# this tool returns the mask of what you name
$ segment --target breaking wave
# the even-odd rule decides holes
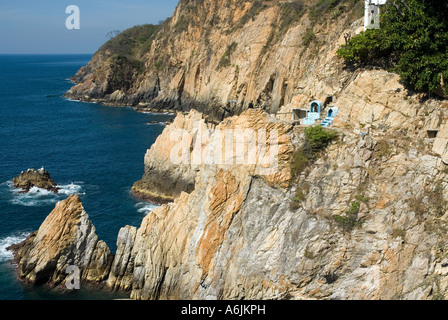
[[[22,233],[17,233],[0,239],[0,262],[11,260],[13,257],[13,253],[6,249],[11,245],[19,243],[26,239],[26,237],[30,234],[25,232],[20,232]]]
[[[137,207],[137,212],[145,214],[149,214],[151,212],[156,208],[160,206],[158,205],[146,202],[140,202],[135,205],[136,209]]]
[[[68,196],[72,194],[78,194],[83,195],[81,183],[72,183],[65,185],[58,185],[59,191],[57,194],[53,192],[40,188],[36,187],[32,187],[27,193],[21,193],[21,190],[14,188],[12,182],[7,182],[2,184],[2,186],[6,186],[8,188],[11,195],[10,200],[9,200],[11,204],[30,207],[35,207],[44,206],[55,203],[66,198]]]

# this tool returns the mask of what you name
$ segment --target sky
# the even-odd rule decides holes
[[[93,54],[107,39],[106,34],[113,30],[124,30],[133,26],[150,23],[156,24],[172,15],[179,0],[52,0],[20,0],[8,1],[0,0],[0,54]],[[79,7],[79,29],[67,29],[66,20],[70,18],[72,12],[66,14],[66,8],[71,5]]]

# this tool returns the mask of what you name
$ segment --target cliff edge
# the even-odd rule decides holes
[[[448,241],[446,234],[448,211],[446,192],[448,186],[446,166],[428,142],[396,132],[392,135],[372,126],[369,134],[362,135],[343,128],[335,129],[339,137],[299,172],[293,172],[290,164],[307,140],[303,127],[294,127],[259,110],[250,110],[227,119],[211,130],[201,119],[198,125],[193,125],[194,120],[203,118],[193,110],[188,116],[180,115],[173,124],[180,125],[185,136],[190,132],[184,128],[203,128],[201,142],[196,153],[190,144],[178,146],[192,151],[188,158],[201,155],[203,161],[196,164],[195,188],[190,193],[182,192],[169,203],[155,209],[145,217],[139,227],[124,226],[117,237],[117,251],[113,259],[109,259],[91,232],[80,233],[88,223],[78,198],[73,196],[57,205],[38,231],[23,243],[17,251],[21,275],[33,281],[59,279],[65,265],[71,263],[85,267],[86,279],[105,281],[110,288],[128,291],[132,299],[420,299],[445,299],[448,286]],[[272,170],[264,171],[272,162],[239,162],[237,136],[229,148],[221,139],[228,130],[248,129],[244,145],[251,146],[252,133],[261,133],[263,139],[277,133],[278,148],[267,138],[260,154],[269,157],[271,150],[280,151]],[[165,133],[174,131],[175,127],[167,128]],[[87,270],[96,270],[93,277]]]
[[[354,34],[362,27],[363,3],[349,0],[333,1],[260,1],[230,0],[224,5],[219,1],[181,0],[172,16],[159,26],[139,26],[125,31],[100,48],[88,65],[79,70],[73,80],[77,84],[66,93],[66,97],[89,101],[98,101],[118,105],[130,105],[142,110],[162,111],[174,110],[187,112],[191,109],[196,109],[212,119],[220,121],[226,117],[238,114],[251,107],[261,108],[270,113],[276,113],[283,106],[306,97],[301,106],[306,105],[307,100],[319,99],[323,101],[330,95],[336,95],[350,81],[351,73],[335,55],[336,50],[344,43],[344,33]]]

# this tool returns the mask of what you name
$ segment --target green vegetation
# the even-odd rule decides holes
[[[282,33],[286,31],[290,26],[298,22],[303,15],[305,14],[306,10],[302,3],[303,2],[299,0],[294,1],[290,2],[278,3],[281,11],[280,20],[279,26],[277,27],[279,32]]]
[[[320,0],[310,8],[310,18],[315,22],[322,18],[323,15],[330,13],[332,19],[338,18],[341,14],[350,10],[354,10],[354,16],[361,17],[363,13],[363,1],[355,0]]]
[[[149,24],[147,25],[142,25],[133,27],[122,32],[118,34],[105,43],[100,49],[102,52],[109,51],[112,55],[131,56],[137,56],[142,55],[148,52],[151,48],[152,42],[162,26]]]
[[[432,190],[425,189],[423,193],[419,195],[415,195],[407,200],[409,205],[410,209],[414,211],[418,217],[422,217],[429,212],[437,217],[443,216],[448,208],[448,203],[445,199],[442,181],[438,180],[440,181],[435,182]]]
[[[320,17],[325,13],[330,11],[335,8],[343,1],[339,0],[320,0],[311,8],[310,13],[311,18],[315,19]]]
[[[267,53],[272,44],[276,43],[285,33],[291,25],[297,23],[307,10],[303,5],[301,0],[295,0],[297,1],[279,3],[280,14],[278,19],[272,26],[272,30],[269,36],[263,49],[263,53]]]
[[[108,92],[111,93],[117,90],[128,90],[130,87],[131,80],[134,74],[142,70],[143,64],[141,61],[129,58],[124,55],[116,54],[111,57],[111,76],[108,82]]]
[[[305,129],[305,144],[294,153],[291,165],[291,170],[292,174],[296,177],[312,162],[316,159],[319,152],[323,150],[331,141],[337,137],[337,133],[320,126],[313,126]]]
[[[181,15],[176,23],[175,27],[174,28],[175,33],[180,33],[188,30],[189,25],[190,21],[188,18],[183,15]]]
[[[338,55],[345,59],[347,63],[357,66],[369,65],[385,67],[399,74],[405,86],[412,91],[428,93],[435,92],[443,95],[448,92],[448,81],[444,81],[443,89],[441,85],[442,79],[448,79],[448,19],[445,18],[448,11],[448,2],[433,0],[403,0],[401,1],[389,1],[382,9],[380,20],[381,29],[371,29],[354,37],[343,47],[338,50]]]
[[[434,211],[434,212],[437,216],[441,216],[444,215],[448,204],[446,200],[445,200],[442,182],[440,180],[435,183],[434,189],[430,192],[428,194],[428,199]]]
[[[231,57],[232,53],[236,50],[237,44],[236,42],[232,42],[227,48],[220,60],[219,64],[218,65],[218,69],[225,68],[231,65]]]
[[[236,28],[240,28],[242,27],[250,21],[256,20],[255,19],[257,15],[268,7],[265,3],[263,5],[261,1],[255,1],[252,5],[239,20],[237,26],[236,24]]]
[[[326,129],[321,126],[313,126],[305,129],[305,137],[306,141],[305,148],[309,150],[306,151],[310,154],[315,154],[320,151],[328,145],[333,139],[337,137],[337,132],[330,130]]]
[[[304,182],[299,185],[298,185],[296,190],[295,195],[294,201],[298,203],[302,202],[306,200],[306,196],[309,192],[310,187],[309,183],[305,182]]]
[[[346,210],[345,215],[337,215],[333,217],[337,224],[341,226],[342,227],[344,231],[350,231],[354,229],[356,227],[361,226],[362,222],[358,218],[358,214],[360,209],[361,203],[361,201],[355,200],[357,201],[352,201],[348,209]]]
[[[308,47],[312,42],[316,40],[316,36],[313,31],[312,29],[308,29],[306,33],[303,35],[302,40],[303,41],[302,44],[304,47]]]
[[[378,140],[374,150],[376,158],[378,159],[382,159],[383,157],[387,158],[391,155],[393,151],[392,147],[386,139],[380,139],[382,140]]]
[[[305,129],[305,142],[302,147],[301,147],[294,152],[290,166],[292,175],[295,179],[304,171],[306,167],[316,160],[322,150],[334,139],[339,135],[335,132],[320,126],[313,126]],[[309,192],[310,186],[307,182],[303,182],[297,187],[294,200],[290,203],[290,209],[295,210],[301,207],[301,202],[306,201],[306,196]]]
[[[399,237],[403,240],[405,240],[406,235],[406,231],[400,228],[395,228],[397,229],[394,229],[392,233],[392,236],[395,240],[395,238]]]

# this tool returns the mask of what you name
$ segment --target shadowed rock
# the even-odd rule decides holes
[[[38,170],[33,169],[29,169],[25,172],[21,172],[18,177],[13,178],[14,187],[21,189],[25,192],[29,192],[32,187],[36,187],[40,188],[57,193],[59,189],[56,183],[52,180],[49,172],[42,168]]]
[[[14,258],[18,266],[19,277],[32,284],[42,284],[46,283],[57,285],[64,281],[68,275],[67,268],[73,266],[79,268],[81,280],[93,282],[99,282],[107,278],[113,257],[107,245],[102,241],[98,241],[95,229],[83,207],[78,195],[71,195],[68,199],[58,202],[53,210],[47,217],[38,230],[30,235],[27,239],[20,243],[9,247],[14,253]]]

